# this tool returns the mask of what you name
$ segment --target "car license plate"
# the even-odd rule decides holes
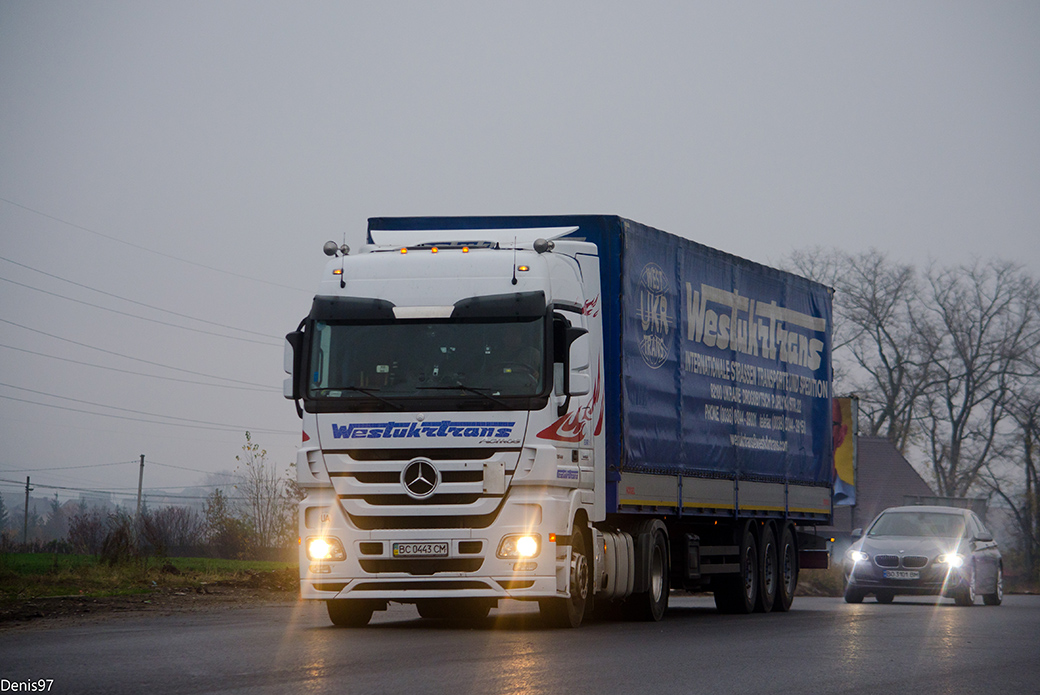
[[[392,553],[394,557],[446,557],[449,553],[449,547],[447,542],[395,542],[392,546]]]
[[[885,570],[882,575],[888,579],[902,579],[906,580],[915,579],[919,579],[920,575],[920,571],[894,570]]]

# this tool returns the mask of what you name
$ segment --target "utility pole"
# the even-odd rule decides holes
[[[23,545],[27,545],[28,524],[29,508],[29,494],[32,489],[30,486],[30,478],[28,475],[26,479],[25,500],[24,525],[23,526]]]
[[[137,497],[137,503],[135,519],[135,531],[139,527],[142,503],[142,493],[143,479],[145,460],[145,454],[140,454],[140,462],[139,483]]]

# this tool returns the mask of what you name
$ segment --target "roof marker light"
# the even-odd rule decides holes
[[[406,254],[408,251],[408,249],[404,247],[400,249],[400,253],[402,254]]]
[[[437,254],[439,251],[438,247],[435,246],[431,248],[431,253]]]
[[[470,250],[468,246],[464,246],[463,248],[462,246],[462,252],[465,253],[469,253]]]

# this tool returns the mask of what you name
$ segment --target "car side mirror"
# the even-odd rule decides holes
[[[976,540],[984,542],[991,542],[994,540],[991,534],[985,533],[978,535]]]
[[[857,528],[852,531],[851,536],[852,540],[857,540],[863,536],[863,528]]]

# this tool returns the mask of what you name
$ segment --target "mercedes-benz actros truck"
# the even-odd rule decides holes
[[[287,339],[285,396],[295,401],[303,432],[296,467],[300,488],[300,582],[302,598],[325,601],[333,624],[360,627],[390,602],[413,604],[426,619],[482,619],[502,599],[536,601],[551,624],[575,628],[593,612],[658,621],[665,614],[671,590],[711,591],[719,611],[737,613],[789,610],[801,568],[827,566],[827,550],[811,530],[832,520],[831,290],[825,286],[617,216],[372,217],[366,245],[355,254],[334,242],[309,313]]]

